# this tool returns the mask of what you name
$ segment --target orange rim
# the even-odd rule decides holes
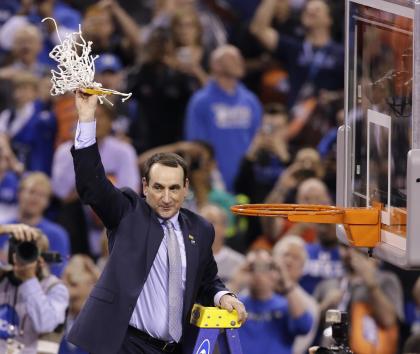
[[[303,204],[243,204],[239,205],[231,206],[231,211],[236,214],[248,216],[285,217],[289,215],[340,215],[345,213],[344,209],[336,206]]]

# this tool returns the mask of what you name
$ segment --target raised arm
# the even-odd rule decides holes
[[[259,6],[251,23],[250,28],[251,33],[269,50],[273,50],[276,48],[279,38],[279,34],[271,25],[271,24],[277,3],[278,0],[263,0]]]
[[[99,3],[103,6],[108,8],[113,16],[120,27],[122,31],[127,38],[131,46],[132,46],[136,49],[138,49],[142,43],[141,42],[141,32],[140,28],[132,17],[120,6],[116,0],[103,0]]]
[[[76,106],[79,116],[79,120],[75,138],[75,144],[72,150],[76,180],[76,188],[83,203],[90,205],[108,229],[112,229],[116,227],[125,214],[133,207],[137,199],[134,192],[130,192],[124,193],[117,188],[107,179],[101,160],[96,142],[96,128],[94,115],[97,103],[97,96],[91,95],[87,95],[79,91],[76,94]]]

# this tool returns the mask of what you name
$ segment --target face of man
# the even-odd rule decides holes
[[[149,175],[149,183],[143,177],[143,192],[146,197],[146,201],[155,212],[163,219],[168,219],[175,215],[181,207],[188,191],[188,179],[184,185],[184,174],[181,166],[176,167],[171,167],[156,163],[150,168]]]
[[[31,84],[26,83],[22,83],[15,86],[13,93],[14,102],[17,108],[21,108],[22,107],[26,104],[35,100],[37,96],[37,92],[35,87]]]
[[[314,183],[309,186],[313,188],[304,188],[298,189],[297,200],[299,204],[316,204],[327,205],[331,204],[330,198],[326,189],[321,185]]]
[[[287,133],[287,116],[281,113],[271,114],[266,113],[263,118],[263,124],[262,131],[267,135],[271,135],[277,139],[285,140]]]
[[[234,79],[241,79],[244,75],[245,71],[245,67],[244,60],[241,54],[237,48],[227,46],[227,48],[221,49],[216,56],[212,59],[211,64],[211,68],[212,72],[215,77],[226,77]]]
[[[22,187],[19,193],[19,205],[21,213],[27,216],[32,217],[37,216],[41,216],[46,208],[47,208],[49,203],[50,193],[48,186],[35,180],[28,180]]]
[[[31,64],[35,59],[36,61],[37,56],[42,49],[42,39],[40,35],[37,30],[31,27],[22,29],[16,33],[13,44],[13,51],[15,56],[27,64]]]
[[[319,27],[325,27],[327,28],[331,26],[331,19],[328,6],[324,1],[320,0],[312,0],[307,3],[304,9],[302,15],[302,23],[306,28],[310,30]]]
[[[268,252],[262,251],[258,251],[253,254],[248,255],[247,259],[250,264],[250,270],[251,274],[250,283],[250,287],[251,293],[258,297],[258,293],[264,293],[268,291],[272,291],[274,287],[275,272],[273,268],[273,261],[272,257]]]
[[[289,274],[290,278],[296,282],[299,280],[302,275],[305,261],[304,249],[296,244],[289,244],[283,251],[279,256],[282,260],[286,269]]]

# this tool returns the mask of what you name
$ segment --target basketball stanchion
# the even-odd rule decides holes
[[[215,307],[204,307],[197,304],[192,308],[191,319],[191,323],[196,329],[194,339],[193,337],[191,348],[193,349],[188,353],[195,354],[212,354],[217,342],[220,354],[242,354],[242,349],[240,343],[238,329],[241,325],[238,321],[236,309],[231,312]]]
[[[361,207],[350,208],[346,208],[324,205],[296,204],[244,204],[231,207],[232,212],[239,215],[250,216],[275,217],[281,217],[286,218],[292,222],[320,223],[333,224],[343,224],[346,231],[346,235],[350,245],[357,247],[366,247],[371,248],[375,247],[380,240],[381,225],[380,218],[380,205],[365,208]]]

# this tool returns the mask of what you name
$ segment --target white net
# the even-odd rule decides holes
[[[84,40],[79,24],[79,31],[72,33],[66,35],[66,39],[62,41],[58,30],[56,22],[53,18],[47,17],[41,21],[51,20],[55,23],[58,38],[60,43],[53,48],[49,54],[51,58],[58,62],[57,70],[51,70],[52,75],[51,82],[52,82],[51,95],[55,96],[69,92],[73,92],[78,89],[83,89],[88,93],[97,94],[100,102],[103,103],[104,100],[112,104],[106,97],[107,95],[114,94],[122,96],[123,102],[131,97],[132,93],[122,93],[118,91],[103,88],[102,84],[94,81],[95,71],[94,61],[100,56],[91,56],[91,50],[92,42]]]

